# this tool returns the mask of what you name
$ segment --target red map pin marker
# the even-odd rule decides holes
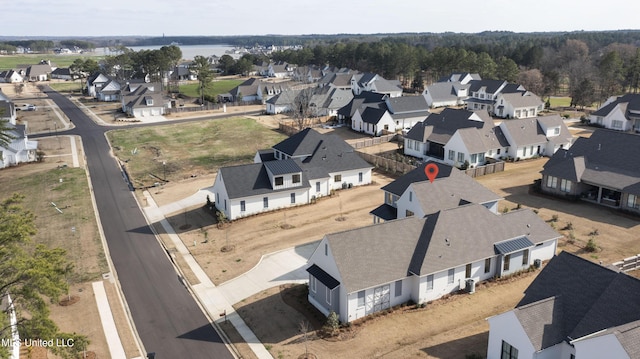
[[[425,168],[425,173],[431,183],[435,180],[439,171],[439,170],[438,166],[434,163],[429,163]]]

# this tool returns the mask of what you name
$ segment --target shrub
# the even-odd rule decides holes
[[[556,214],[554,214],[553,216],[552,214],[551,222],[557,222],[559,218],[560,217]]]
[[[339,318],[337,314],[333,311],[331,311],[327,317],[327,318],[325,326],[334,332],[338,330],[340,326]]]
[[[572,222],[567,222],[566,226],[562,229],[567,230],[572,230],[574,229],[573,226]]]
[[[595,229],[589,233],[589,236],[598,236],[599,234],[599,230],[597,229]]]
[[[567,242],[571,244],[574,244],[576,239],[573,231],[570,231],[567,237]]]
[[[585,251],[590,252],[595,252],[597,249],[597,245],[594,239],[592,238],[590,238],[587,243],[585,247]]]
[[[503,215],[504,214],[509,212],[509,208],[508,207],[504,207],[502,211]]]

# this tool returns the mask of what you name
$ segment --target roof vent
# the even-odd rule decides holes
[[[450,246],[451,244],[449,239],[447,238],[445,238],[445,242],[447,246]]]
[[[601,144],[598,144],[598,150],[601,150]]]

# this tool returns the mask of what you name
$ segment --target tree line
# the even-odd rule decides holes
[[[390,79],[400,79],[406,88],[422,89],[422,85],[431,83],[454,72],[468,72],[480,74],[483,79],[499,79],[522,84],[526,88],[539,95],[546,96],[561,94],[571,96],[575,106],[586,106],[624,92],[636,92],[640,81],[640,52],[636,43],[640,43],[640,32],[635,31],[622,32],[544,34],[489,33],[463,36],[459,35],[426,36],[410,35],[384,38],[377,41],[340,41],[305,47],[301,50],[288,50],[272,53],[273,61],[285,61],[299,65],[329,65],[376,73]]]

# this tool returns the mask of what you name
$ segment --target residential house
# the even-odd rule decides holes
[[[640,132],[640,94],[627,94],[617,97],[615,96],[610,98],[596,111],[589,115],[589,123],[596,124],[605,128],[623,131],[631,131]]]
[[[12,129],[7,132],[13,138],[10,142],[7,147],[0,146],[0,168],[4,168],[22,163],[37,161],[37,157],[38,141],[29,140],[27,134],[27,125],[16,125],[16,113],[14,104],[5,94],[0,91],[0,119],[8,122],[8,127]]]
[[[359,94],[355,95],[349,103],[344,106],[337,111],[338,120],[345,122],[351,126],[351,121],[357,110],[363,107],[363,105],[376,104],[380,103],[385,101],[386,95],[369,91],[364,91]]]
[[[152,83],[135,83],[137,84],[129,83],[122,91],[122,111],[129,116],[134,117],[160,116],[165,114],[165,109],[171,107],[171,102],[165,99],[161,92],[159,90],[161,85]]]
[[[498,213],[498,203],[502,198],[478,183],[472,178],[456,168],[448,165],[432,162],[425,162],[418,167],[381,188],[384,193],[384,203],[370,212],[373,216],[374,223],[404,218],[413,216],[420,217],[442,210],[453,208],[471,203],[481,204],[494,213]],[[430,163],[435,164],[439,170],[435,179],[431,182],[426,176],[425,167]]]
[[[602,266],[567,252],[562,252],[551,259],[525,291],[524,297],[513,310],[487,319],[490,325],[487,355],[488,359],[514,358],[523,359],[547,358],[597,359],[604,358],[640,358],[640,300],[640,280],[620,272]]]
[[[640,135],[602,129],[598,129],[589,138],[581,137],[577,139],[570,149],[558,150],[543,167],[542,174],[541,188],[543,192],[561,196],[568,196],[611,207],[640,214]]]
[[[464,100],[469,97],[470,80],[481,80],[480,74],[460,73],[455,73],[447,77],[443,78],[438,82],[426,86],[422,94],[425,98],[429,107],[433,108],[451,106],[459,106],[464,104]]]
[[[119,101],[120,99],[122,87],[123,87],[120,81],[114,79],[110,79],[96,86],[96,92],[95,97],[98,101],[109,102]]]
[[[503,133],[509,143],[509,149],[506,155],[516,160],[525,159],[540,156],[551,156],[559,149],[571,147],[573,137],[562,119],[559,115],[550,115],[550,116],[502,121],[499,126]]]
[[[273,96],[266,101],[265,100],[266,110],[266,114],[272,114],[287,113],[292,111],[294,107],[296,97],[299,95],[300,91],[301,90],[287,89]]]
[[[417,123],[421,121],[429,115],[428,106],[423,96],[411,96],[391,97],[384,95],[381,102],[366,102],[368,98],[374,98],[371,96],[365,97],[361,103],[360,107],[356,109],[351,119],[351,128],[356,131],[365,133],[375,136],[381,136],[385,131],[392,132],[399,130],[411,128]],[[353,104],[347,104],[347,106],[353,106]]]
[[[30,82],[36,82],[45,81],[49,80],[52,72],[52,68],[50,64],[45,63],[41,64],[31,65],[27,67],[25,79]]]
[[[426,160],[430,159],[453,166],[460,167],[483,165],[492,160],[497,160],[507,153],[510,146],[500,127],[494,125],[493,121],[486,111],[480,111],[472,112],[467,110],[446,108],[439,114],[432,113],[423,121],[416,124],[404,137],[404,154]]]
[[[324,75],[322,70],[319,66],[311,65],[309,66],[300,66],[295,68],[292,74],[292,79],[299,82],[306,83],[314,83],[319,81]]]
[[[71,72],[69,68],[57,68],[51,72],[51,78],[53,79],[68,80],[66,81],[73,80],[74,76]]]
[[[170,76],[170,80],[175,81],[193,81],[197,80],[197,78],[196,74],[192,71],[190,69],[188,65],[179,65],[181,66],[177,66],[171,71]]]
[[[465,289],[474,290],[475,283],[525,270],[538,260],[547,260],[554,255],[560,236],[532,211],[527,209],[512,211],[506,214],[496,214],[479,204],[467,204],[429,214],[424,217],[414,216],[355,229],[325,235],[308,260],[309,286],[308,301],[327,316],[331,311],[337,313],[341,322],[346,323],[409,301],[423,303],[438,299],[447,294]]]
[[[96,72],[87,78],[86,85],[86,91],[89,96],[96,98],[98,90],[99,92],[104,85],[104,84],[113,80],[108,76],[101,72]]]
[[[528,91],[516,91],[518,92],[506,93],[501,93],[496,96],[496,106],[494,112],[495,116],[508,119],[515,118],[527,118],[536,117],[544,108],[544,102],[536,95]]]
[[[218,172],[213,188],[216,208],[231,220],[277,209],[310,203],[319,197],[330,195],[334,190],[350,188],[371,183],[371,166],[356,153],[351,146],[334,134],[321,134],[312,129],[308,128],[273,146],[271,150],[258,151],[253,164],[227,167],[222,167]]]
[[[256,78],[250,78],[245,81],[231,90],[228,94],[227,98],[228,98],[233,102],[245,102],[263,101],[263,82]]]
[[[363,91],[370,91],[385,94],[391,97],[397,97],[402,96],[403,90],[398,80],[388,80],[376,74],[370,73],[361,73],[359,74],[354,74],[351,79],[351,89],[355,95],[359,94]]]
[[[339,109],[340,109],[349,103],[353,98],[353,94],[350,90],[330,87],[318,87],[313,90],[310,103],[309,102],[311,113],[315,116],[336,116]]]
[[[480,110],[485,110],[491,115],[496,115],[500,112],[499,104],[496,103],[500,94],[521,93],[526,90],[521,85],[515,84],[510,84],[506,81],[500,80],[472,80],[469,81],[468,98],[464,100],[467,109],[475,111]],[[522,104],[517,103],[517,107]],[[506,111],[503,107],[503,113]]]
[[[349,90],[353,92],[351,82],[354,75],[350,72],[341,72],[333,73],[335,72],[330,72],[324,75],[318,82],[318,87],[323,87],[328,86],[344,90]],[[360,93],[354,93],[356,96]]]
[[[295,70],[295,66],[282,61],[279,62],[271,63],[268,64],[265,75],[268,77],[281,78],[288,78],[292,77],[293,71]]]
[[[7,83],[20,83],[24,81],[24,76],[19,72],[21,71],[13,70],[8,70],[0,72],[0,82]]]

